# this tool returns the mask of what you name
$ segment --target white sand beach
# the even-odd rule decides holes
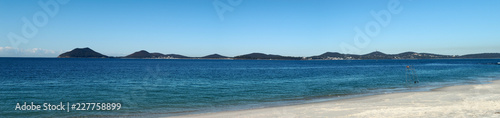
[[[286,106],[275,107],[256,109],[199,114],[179,116],[174,117],[205,118],[230,118],[234,117],[249,118],[257,118],[280,117],[286,118],[297,117],[358,117],[362,118],[375,117],[459,117],[500,117],[500,81],[496,80],[489,84],[467,85],[453,86],[436,89],[431,91],[421,92],[394,93],[339,100],[325,102]]]

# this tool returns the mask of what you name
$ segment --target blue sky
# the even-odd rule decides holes
[[[216,53],[228,56],[235,56],[255,52],[293,56],[307,56],[318,55],[325,52],[348,52],[358,54],[365,54],[376,50],[391,54],[409,51],[459,55],[472,53],[493,52],[500,52],[500,6],[500,1],[495,0],[342,0],[243,0],[239,3],[230,3],[226,0],[72,0],[66,3],[55,0],[0,0],[0,57],[54,57],[63,52],[80,47],[89,47],[108,56],[124,56],[140,50],[169,54],[174,53],[189,56],[203,56]],[[398,2],[397,8],[402,9],[398,14],[390,12],[391,18],[387,25],[383,27],[370,12],[380,13],[389,9],[388,5]],[[369,31],[379,31],[375,35],[369,36],[370,40],[362,45],[355,45],[356,37],[359,33],[353,29],[358,28],[366,34],[365,26],[373,22],[379,24],[379,29],[370,26]],[[37,33],[29,32],[23,36],[23,28],[26,24],[23,18],[32,23],[38,22],[38,26],[32,25],[37,29]],[[57,13],[51,15],[39,3],[56,3],[58,7]],[[213,2],[234,10],[224,12],[220,17]],[[345,51],[345,45],[356,48],[356,51]],[[9,37],[13,33],[27,40]],[[48,9],[55,9],[54,4]]]

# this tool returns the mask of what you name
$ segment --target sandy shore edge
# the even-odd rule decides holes
[[[296,105],[263,108],[233,111],[225,111],[221,112],[197,114],[178,116],[174,116],[171,118],[206,118],[237,117],[251,118],[274,117],[362,117],[500,117],[500,80],[495,80],[488,84],[462,85],[452,86],[435,89],[431,91],[395,93],[367,96],[347,99]]]

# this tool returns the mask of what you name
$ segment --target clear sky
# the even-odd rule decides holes
[[[203,56],[215,53],[227,56],[235,56],[255,52],[293,56],[310,56],[317,55],[327,52],[346,52],[345,47],[354,47],[357,51],[347,51],[357,54],[364,54],[378,50],[385,53],[392,54],[409,51],[459,55],[472,53],[493,52],[500,52],[500,0],[334,0],[196,0],[60,0],[0,0],[0,57],[55,57],[61,53],[80,47],[89,47],[108,56],[124,56],[140,50],[170,54],[182,54],[188,56]],[[372,32],[368,42],[359,37],[359,33],[355,29],[359,29],[367,35],[366,26]],[[372,15],[372,10],[376,13],[389,13],[390,17],[378,17],[385,21],[385,26]],[[399,13],[393,13],[388,10],[394,8],[399,9]],[[45,7],[44,2],[50,7]]]

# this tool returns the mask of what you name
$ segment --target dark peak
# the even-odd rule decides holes
[[[87,47],[85,48],[76,48],[68,52],[66,52],[58,56],[58,58],[107,58],[108,56],[101,54]]]
[[[264,53],[253,52],[255,53],[246,54],[249,55],[268,55]]]
[[[315,59],[319,59],[334,58],[341,58],[346,56],[348,56],[337,52],[326,52],[320,55],[308,57],[308,58]]]
[[[93,51],[93,50],[87,47],[83,48],[76,48],[71,51]]]
[[[405,52],[397,54],[395,55],[399,56],[407,56],[418,55],[422,55],[420,53],[408,51],[409,52]]]
[[[385,53],[378,51],[373,51],[375,52],[371,52],[374,53],[381,54],[385,54]]]
[[[329,55],[336,54],[340,54],[342,53],[334,52],[326,52],[321,55]]]
[[[144,50],[141,50],[137,52],[145,53],[143,52],[148,53],[150,53],[148,51]]]
[[[372,52],[365,55],[386,55],[386,54],[379,51],[376,51]]]
[[[411,54],[409,55],[414,54],[419,54],[416,52],[408,51],[406,52],[400,53],[397,55],[406,54],[404,55],[409,54]]]
[[[249,53],[251,54],[241,55],[244,56],[259,56],[268,57],[272,57],[281,56],[279,55],[268,54],[262,53]]]
[[[148,51],[142,50],[140,51],[138,51],[131,54],[127,56],[124,57],[127,58],[191,58],[186,56],[175,54],[166,54],[165,56],[165,54],[154,52],[156,53],[149,53]]]
[[[260,53],[249,53],[251,54],[242,55],[234,57],[236,59],[263,59],[280,60],[299,60],[303,58],[298,57],[294,57],[284,56],[268,54]]]
[[[228,57],[217,54],[212,54],[210,55],[208,55],[200,58],[228,58]]]
[[[86,48],[75,48],[74,51],[75,49],[82,50],[92,50],[88,47],[84,47]]]
[[[144,50],[140,50],[142,51],[138,51],[124,57],[127,58],[152,58],[153,56],[152,54]]]
[[[135,52],[132,54],[151,54],[147,51],[143,50]]]
[[[339,56],[343,55],[343,54],[336,52],[328,52],[324,53],[318,56],[326,57],[324,56],[328,57],[329,56],[330,57],[335,56]]]

